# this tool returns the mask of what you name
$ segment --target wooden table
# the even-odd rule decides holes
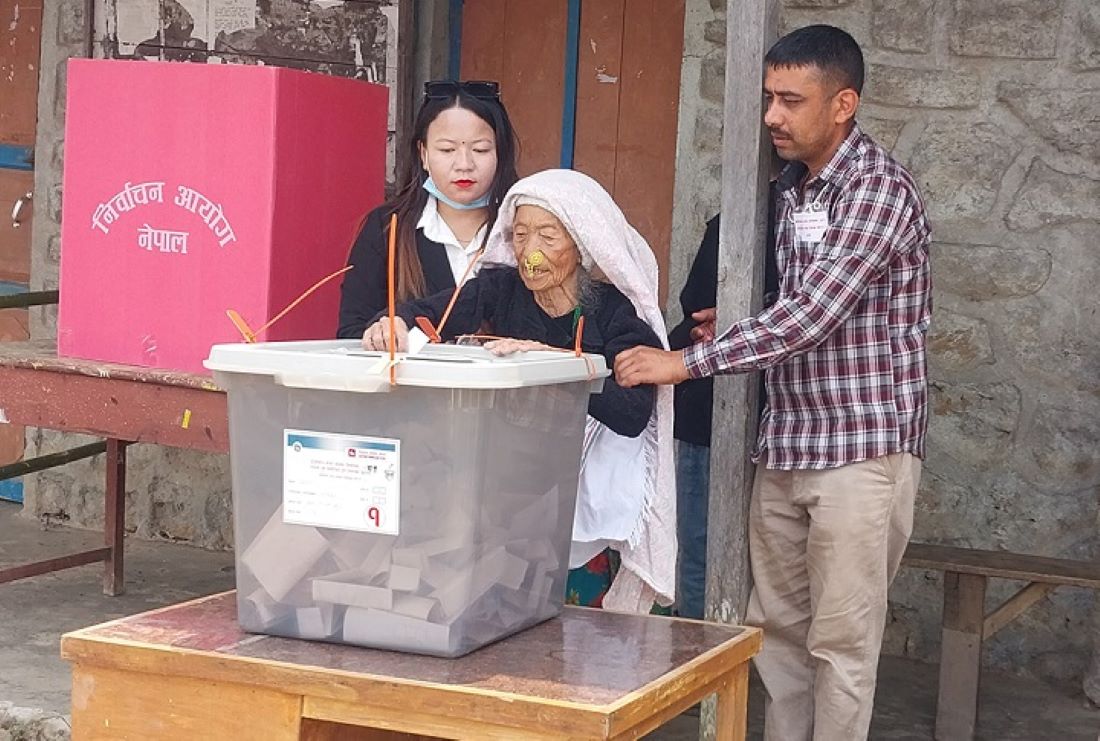
[[[653,730],[711,694],[718,694],[719,740],[745,739],[749,659],[759,650],[762,635],[758,629],[569,607],[559,617],[459,659],[442,659],[243,633],[237,627],[235,593],[227,592],[63,635],[60,653],[73,664],[72,738],[87,741],[102,739],[229,739],[233,740],[451,738],[502,739],[633,739]]]
[[[58,357],[51,341],[0,343],[0,418],[15,424],[94,435],[106,439],[105,524],[105,547],[0,570],[0,583],[100,561],[105,562],[104,593],[115,596],[123,591],[123,538],[124,532],[126,447],[135,441],[215,452],[228,452],[229,438],[225,396],[208,377],[154,369]]]

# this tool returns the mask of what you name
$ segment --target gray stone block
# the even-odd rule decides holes
[[[154,446],[133,446],[128,452],[126,520],[128,532],[144,538],[186,541],[196,546],[217,549],[230,548],[233,538],[229,496],[230,481],[226,456]],[[62,513],[67,524],[79,527],[101,528],[103,520],[103,455],[36,474],[26,490],[26,509],[30,514]],[[41,429],[28,447],[37,455],[65,449],[94,440]]]
[[[64,155],[64,139],[60,139],[52,144],[52,165],[59,173],[63,171]]]
[[[972,370],[981,366],[994,365],[995,357],[991,342],[989,326],[985,320],[937,309],[929,337],[928,344],[932,367],[937,370],[955,372]]]
[[[62,45],[77,44],[87,41],[91,33],[85,11],[86,3],[73,0],[61,0],[58,13],[57,40]]]
[[[805,8],[809,9],[830,8],[842,7],[851,4],[854,0],[783,0],[783,6],[790,8]]]
[[[885,105],[942,109],[967,109],[976,107],[979,102],[980,89],[979,78],[973,72],[957,69],[944,70],[928,69],[915,69],[877,64],[868,65],[864,91],[866,101]]]
[[[984,383],[966,384],[937,380],[930,383],[930,400],[933,414],[930,419],[928,441],[930,460],[942,456],[949,460],[956,460],[976,471],[987,471],[1002,464],[1009,457],[1013,436],[1018,427],[1021,407],[1021,391],[1014,383]]]
[[[139,537],[186,541],[205,548],[224,549],[232,545],[233,533],[230,505],[230,479],[227,456],[156,446],[138,446],[133,449],[129,457],[128,484],[129,494],[136,502],[134,518],[127,517]]]
[[[71,727],[68,719],[55,713],[33,708],[19,707],[10,702],[0,702],[0,741],[68,741],[71,737]]]
[[[46,253],[47,259],[54,263],[59,263],[61,248],[61,240],[59,234],[53,234],[48,237],[47,244],[47,251]]]
[[[933,33],[934,7],[934,0],[872,0],[872,40],[875,45],[888,50],[911,53],[926,53],[930,50]]]
[[[954,17],[951,25],[950,48],[953,53],[964,56],[1036,59],[1055,58],[1057,51],[1057,43],[1064,4],[1062,0],[954,0]]]
[[[62,204],[63,192],[61,184],[57,184],[50,189],[47,201],[50,219],[55,222],[60,223],[62,208]]]
[[[1100,458],[1095,454],[1100,444],[1100,403],[1076,396],[1072,405],[1041,403],[1020,446],[1022,456],[1030,465],[1033,480],[1047,482],[1050,490],[1074,491],[1095,486],[1100,480]]]
[[[996,303],[996,322],[999,327],[998,356],[1011,360],[1014,375],[1036,385],[1049,404],[1060,394],[1060,405],[1071,406],[1100,398],[1100,323],[1095,321],[1096,271],[1092,268],[1096,263],[1096,245],[1100,243],[1100,225],[1077,224],[1067,227],[1054,227],[1011,237],[1010,242],[1028,245],[1041,245],[1053,255],[1050,276],[1040,292],[1030,297]]]
[[[921,542],[932,541],[953,545],[973,546],[969,539],[974,534],[966,528],[960,516],[974,506],[969,488],[949,475],[952,462],[942,459],[931,459],[923,466],[919,492],[915,502],[914,532],[911,539]],[[940,572],[933,572],[936,583],[940,582]],[[914,592],[905,590],[911,601]],[[903,568],[898,577],[910,572]],[[937,630],[935,643],[938,648],[939,636]]]
[[[1100,163],[1100,87],[1060,87],[1030,85],[1013,82],[1001,82],[997,89],[997,99],[1002,102],[1039,137],[1055,148]]]
[[[718,45],[724,47],[726,43],[726,20],[723,18],[717,18],[706,22],[704,29],[704,39]]]
[[[1020,230],[1033,230],[1046,226],[1086,221],[1100,221],[1100,180],[1095,180],[1082,175],[1062,173],[1052,168],[1040,159],[1036,158],[1029,167],[1024,183],[1017,193],[1005,220],[1009,227]]]
[[[973,301],[981,301],[1028,296],[1040,290],[1050,277],[1052,261],[1050,252],[1038,246],[1028,249],[986,245],[936,243],[934,247],[932,262],[934,283],[937,291],[945,291]],[[934,321],[938,323],[940,318],[938,312]]]
[[[1100,649],[1100,644],[1093,647],[1091,660],[1085,672],[1083,687],[1085,694],[1094,705],[1100,705]],[[1090,633],[1094,636],[1100,636],[1100,610],[1094,609],[1093,614],[1093,622]]]
[[[888,606],[887,623],[883,638],[882,655],[913,657],[921,657],[930,653],[929,645],[933,637],[927,627],[929,621],[925,619],[923,607],[920,603],[915,606],[899,602],[896,598],[892,598]],[[909,580],[926,578],[921,572],[907,569],[902,569],[892,586],[892,595],[900,592],[907,597],[913,593],[913,587],[908,585]]]
[[[695,121],[693,136],[693,144],[696,151],[712,152],[717,154],[721,154],[723,128],[722,111],[717,108],[710,108],[700,112]]]
[[[62,131],[64,126],[67,89],[67,59],[62,59],[57,62],[54,72],[55,84],[53,91],[54,114],[57,119],[57,125]]]
[[[1092,2],[1084,2],[1079,9],[1079,14],[1073,26],[1074,37],[1071,46],[1071,62],[1074,68],[1084,71],[1100,69],[1100,3]],[[1097,681],[1100,682],[1100,674]]]
[[[1019,144],[996,124],[984,122],[948,121],[933,121],[920,136],[911,158],[911,168],[920,186],[933,219],[982,218],[988,216],[997,198],[1003,176],[1019,151]]]
[[[988,308],[996,313],[996,325],[1000,331],[997,345],[1002,357],[1013,370],[1007,371],[1022,382],[1028,380],[1028,375],[1041,380],[1046,375],[1045,368],[1050,365],[1051,358],[1043,358],[1042,354],[1045,344],[1043,339],[1046,308],[1049,302],[1037,295],[1006,301],[999,301]],[[1058,384],[1063,381],[1062,369],[1055,367],[1049,378]],[[1017,370],[1021,368],[1028,368],[1027,372]]]
[[[721,104],[724,100],[725,55],[717,55],[703,60],[700,75],[700,93],[704,99]]]
[[[888,150],[893,150],[907,121],[887,119],[870,116],[859,116],[858,121],[861,128],[875,140],[879,145]]]

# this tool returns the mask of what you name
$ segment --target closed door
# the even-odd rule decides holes
[[[588,174],[606,188],[653,249],[661,272],[661,300],[665,298],[671,230],[678,108],[683,46],[684,0],[465,0],[462,4],[460,51],[462,79],[497,79],[521,142],[520,175],[564,165]]]
[[[25,292],[28,288],[30,272],[31,206],[30,197],[33,187],[33,153],[37,115],[37,100],[42,12],[43,0],[0,0],[0,26],[6,30],[0,41],[0,122],[0,295]],[[0,309],[0,341],[16,341],[29,339],[27,309]],[[17,461],[22,457],[24,446],[24,428],[0,423],[0,465]],[[21,500],[21,486],[15,481],[0,481],[0,498]]]

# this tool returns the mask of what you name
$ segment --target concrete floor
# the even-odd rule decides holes
[[[69,666],[59,656],[59,641],[61,633],[199,596],[234,588],[233,553],[205,551],[175,544],[126,539],[126,593],[114,598],[102,594],[102,564],[90,565],[0,585],[0,688],[0,701],[9,701],[15,705],[67,713],[69,704]],[[43,530],[37,521],[20,516],[20,506],[0,501],[0,564],[7,565],[57,556],[102,545],[102,534],[66,528]]]
[[[69,668],[58,656],[59,635],[74,629],[233,587],[233,554],[211,552],[169,543],[132,540],[127,542],[126,594],[112,599],[101,594],[101,566],[92,565],[0,586],[0,702],[66,715],[69,708]],[[1073,740],[1100,740],[1100,712],[1088,704],[1079,689],[1052,686],[1029,680],[989,672],[984,675],[979,738],[1001,741]],[[882,663],[871,739],[906,741],[932,738],[936,687],[936,667],[903,659],[885,658]],[[0,564],[7,565],[95,546],[101,537],[96,533],[69,529],[43,530],[37,522],[19,516],[19,505],[0,502]],[[698,718],[685,714],[649,737],[661,741],[686,741],[697,738]],[[750,738],[760,739],[762,706],[760,687],[753,685],[750,697]]]

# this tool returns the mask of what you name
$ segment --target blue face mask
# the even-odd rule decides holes
[[[453,200],[444,195],[439,189],[430,176],[429,176],[422,186],[426,191],[440,201],[457,210],[471,210],[483,208],[489,205],[490,201],[490,193],[486,192],[483,196],[469,203],[460,203]]]

